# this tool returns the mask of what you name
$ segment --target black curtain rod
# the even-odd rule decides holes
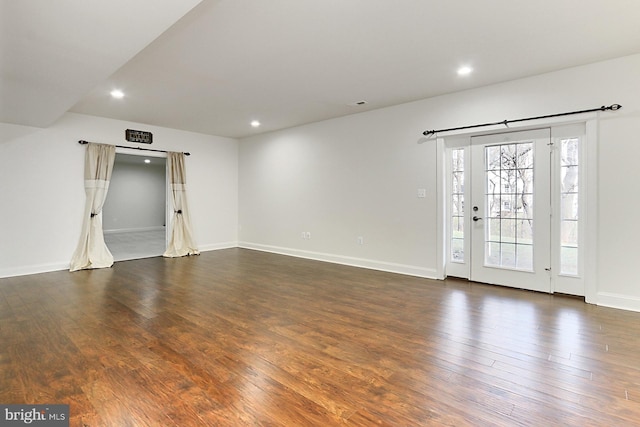
[[[435,130],[427,130],[422,133],[426,136],[431,136],[437,133],[450,131],[470,129],[474,128],[499,125],[507,125],[510,123],[514,123],[533,120],[551,118],[585,113],[610,110],[615,111],[623,107],[619,104],[613,104],[609,106],[602,106],[598,108],[554,114],[541,116],[502,121],[498,122],[486,123],[467,126],[443,129]]]
[[[168,152],[164,150],[151,149],[147,148],[135,147],[116,145],[115,146],[115,147],[145,151],[159,152],[166,153]],[[89,142],[85,140],[79,140],[78,143],[84,145],[88,144]],[[182,153],[186,156],[190,156],[189,152]]]

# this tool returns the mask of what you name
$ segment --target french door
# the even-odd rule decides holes
[[[447,210],[447,235],[446,275],[468,278],[473,281],[545,292],[560,292],[584,296],[583,262],[584,255],[584,204],[581,200],[584,189],[584,166],[581,160],[585,126],[578,124],[557,126],[550,128],[466,137],[454,137],[446,139]]]
[[[550,293],[550,232],[551,228],[550,209],[550,129],[535,130],[471,137],[471,274],[471,280],[486,283],[504,285]]]

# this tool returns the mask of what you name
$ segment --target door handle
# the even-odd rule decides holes
[[[475,216],[474,215],[472,219],[475,223],[476,222],[482,219],[482,218]]]

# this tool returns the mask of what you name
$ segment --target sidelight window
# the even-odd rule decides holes
[[[464,148],[452,149],[451,166],[451,192],[450,209],[451,215],[450,219],[451,239],[450,245],[451,251],[451,261],[461,263],[465,262],[464,245],[465,232],[464,227],[464,169],[465,165],[464,152]]]
[[[571,275],[578,275],[578,269],[579,198],[579,138],[567,138],[560,141],[561,156],[560,163],[560,183],[561,188],[560,193],[560,274]]]

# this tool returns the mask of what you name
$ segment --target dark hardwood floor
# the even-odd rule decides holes
[[[229,249],[181,259],[154,258],[116,263],[112,269],[68,273],[58,272],[0,280],[0,403],[68,403],[73,426],[362,426],[482,425],[573,426],[619,426],[640,424],[640,314],[588,305],[577,299],[449,280],[441,282],[239,249]]]

